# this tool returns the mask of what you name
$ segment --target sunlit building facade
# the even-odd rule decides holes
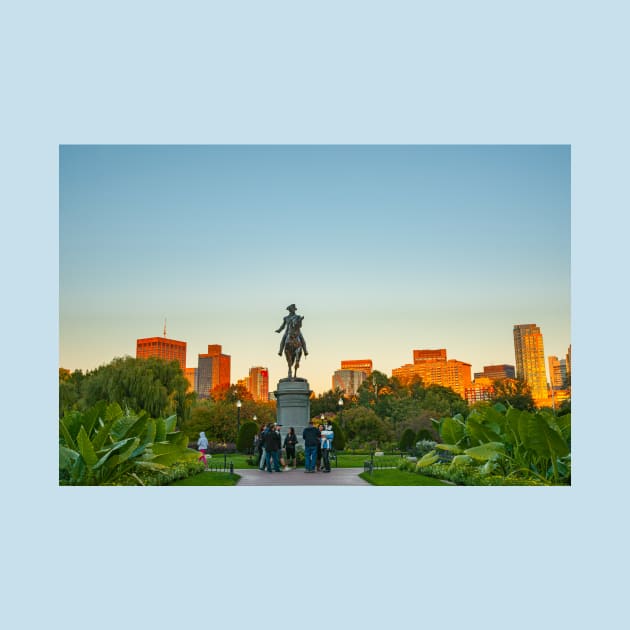
[[[397,378],[404,384],[409,383],[419,377],[425,385],[435,384],[450,388],[464,398],[466,392],[466,388],[471,386],[471,364],[453,359],[447,359],[446,348],[437,350],[413,350],[414,363],[404,365],[392,371],[392,376]]]
[[[506,364],[496,365],[484,366],[483,371],[475,374],[474,375],[475,380],[479,378],[487,378],[493,381],[497,380],[512,379],[516,379],[515,366]]]
[[[188,392],[192,392],[190,391],[196,390],[196,378],[197,368],[193,367],[186,367],[184,370],[184,375],[187,380],[189,385],[187,391]]]
[[[548,356],[550,386],[555,390],[557,390],[565,388],[567,384],[567,378],[566,359],[560,359],[556,356]]]
[[[469,387],[465,387],[465,393],[464,397],[468,404],[473,404],[477,402],[490,400],[493,396],[494,392],[493,379],[480,376],[481,377],[476,377]]]
[[[360,386],[367,376],[363,370],[345,369],[341,369],[334,372],[332,379],[332,389],[335,390],[339,388],[349,397],[356,395]]]
[[[341,370],[361,371],[367,376],[371,375],[373,368],[373,364],[371,359],[364,359],[360,360],[341,360]]]
[[[208,353],[198,355],[197,378],[196,377],[197,385],[196,390],[200,398],[208,398],[215,387],[226,386],[230,386],[231,356],[222,353],[222,346],[217,344],[208,345]]]
[[[538,326],[534,324],[515,325],[513,331],[514,339],[516,370],[516,376],[528,384],[535,403],[540,406],[548,403],[548,396],[547,381],[544,354],[543,336]]]
[[[169,361],[177,360],[182,370],[186,369],[186,342],[169,339],[165,337],[153,337],[147,338],[137,339],[136,346],[136,358],[141,359],[145,359],[153,357]]]
[[[247,380],[248,384],[248,389],[255,402],[267,402],[269,399],[269,379],[268,368],[259,366],[251,367],[249,371],[249,376]]]

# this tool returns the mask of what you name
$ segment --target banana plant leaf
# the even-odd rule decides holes
[[[425,467],[434,464],[439,460],[439,456],[437,454],[435,450],[433,450],[423,456],[416,464],[416,469],[424,468]]]
[[[465,424],[461,419],[454,417],[445,417],[440,422],[440,436],[445,443],[452,444],[456,444],[465,437]]]
[[[505,445],[500,442],[489,442],[478,446],[466,449],[464,453],[476,460],[485,462],[492,459],[496,459],[505,453]]]
[[[98,462],[98,457],[91,441],[85,429],[82,425],[77,436],[77,444],[79,452],[86,465],[90,467],[94,466]]]
[[[567,455],[569,452],[569,446],[560,433],[550,426],[542,414],[536,414],[528,418],[527,427],[527,437],[526,446],[540,456],[548,457],[553,459]]]
[[[469,455],[461,454],[463,455],[458,455],[454,457],[450,464],[450,466],[454,467],[458,467],[468,465],[474,463],[474,459]]]

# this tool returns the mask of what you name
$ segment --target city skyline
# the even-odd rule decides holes
[[[472,364],[474,372],[489,364],[514,363],[513,325],[536,322],[545,337],[545,355],[564,356],[570,342],[570,150],[569,146],[245,146],[61,146],[60,157],[60,367],[90,370],[119,356],[133,355],[135,339],[159,336],[166,317],[169,338],[188,342],[188,368],[209,344],[220,344],[232,360],[232,382],[247,375],[251,366],[268,365],[270,390],[286,375],[286,361],[277,355],[280,336],[274,333],[292,302],[304,318],[303,331],[309,351],[298,372],[317,394],[330,389],[331,376],[343,359],[370,356],[377,370],[387,373],[408,362],[413,348],[447,348],[450,356]]]

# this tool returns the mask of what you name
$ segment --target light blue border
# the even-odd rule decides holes
[[[623,90],[627,44],[623,3],[447,2],[434,9],[421,2],[267,3],[83,3],[59,2],[11,6],[5,12],[4,58],[11,59],[3,91],[3,214],[7,228],[2,251],[3,282],[11,295],[3,314],[6,425],[4,480],[11,486],[5,494],[5,617],[26,628],[61,621],[69,628],[147,625],[158,629],[197,623],[322,626],[322,614],[357,627],[398,627],[412,624],[512,629],[595,623],[614,627],[621,599],[616,574],[624,526],[621,459],[628,424],[619,420],[623,389],[613,358],[628,317],[614,298],[625,291],[614,271],[624,264],[627,234],[622,218],[627,140],[627,95]],[[572,145],[574,486],[562,489],[355,489],[275,491],[216,489],[59,489],[56,484],[55,424],[57,353],[57,145],[79,143],[330,143],[539,143]],[[274,589],[272,614],[265,618],[262,601]],[[602,361],[612,368],[604,373],[592,367]]]

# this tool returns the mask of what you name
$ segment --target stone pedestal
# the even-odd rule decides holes
[[[299,444],[303,445],[302,432],[308,426],[310,419],[310,397],[311,391],[307,380],[300,378],[291,379],[287,378],[279,380],[277,389],[274,393],[277,403],[277,422],[282,425],[281,432],[283,444],[286,435],[290,427],[294,428]]]

